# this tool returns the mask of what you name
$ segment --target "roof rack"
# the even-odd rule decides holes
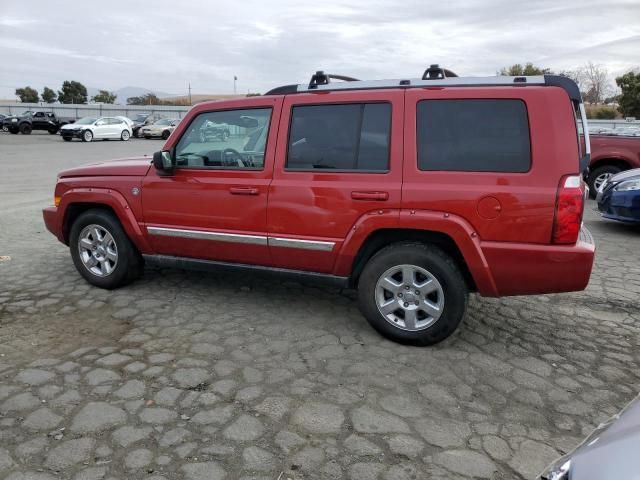
[[[360,90],[391,88],[457,87],[508,86],[520,87],[529,85],[548,86],[556,86],[564,89],[572,101],[582,103],[581,95],[578,87],[574,81],[567,77],[556,75],[520,76],[460,77],[450,70],[441,68],[437,65],[431,65],[424,73],[422,78],[416,79],[361,80],[341,75],[326,74],[322,71],[317,71],[312,77],[308,84],[295,84],[280,86],[269,91],[264,95],[283,95],[301,93],[309,93],[325,91]],[[341,82],[330,82],[331,79],[344,80]]]

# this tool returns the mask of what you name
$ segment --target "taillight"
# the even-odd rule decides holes
[[[581,176],[575,175],[563,177],[560,183],[557,194],[552,238],[552,242],[556,244],[573,244],[577,242],[580,232],[585,201],[585,188]]]

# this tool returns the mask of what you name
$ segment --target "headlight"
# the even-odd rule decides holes
[[[627,191],[640,190],[640,179],[634,179],[636,180],[632,180],[624,181],[617,185],[614,189],[616,191]]]
[[[565,456],[555,462],[550,466],[540,475],[543,480],[568,480],[571,466],[571,460],[567,460]]]

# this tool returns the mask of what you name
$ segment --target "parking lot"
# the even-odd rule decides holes
[[[579,293],[496,299],[472,297],[465,322],[453,337],[435,347],[419,348],[397,345],[378,336],[358,313],[354,292],[256,275],[147,269],[142,280],[114,292],[91,287],[75,272],[68,250],[44,228],[40,209],[51,204],[56,172],[86,162],[154,153],[164,142],[149,140],[64,143],[59,136],[37,133],[27,136],[0,133],[0,417],[0,478],[23,479],[31,478],[268,479],[532,479],[553,459],[577,445],[593,428],[625,406],[640,390],[640,229],[599,219],[590,200],[584,220],[596,239],[598,252],[589,288]]]

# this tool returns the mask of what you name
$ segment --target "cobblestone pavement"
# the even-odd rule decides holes
[[[169,270],[147,270],[142,280],[115,292],[89,287],[74,270],[67,249],[44,230],[39,210],[50,202],[56,170],[92,159],[153,151],[161,142],[66,144],[50,136],[0,136],[0,162],[6,174],[0,176],[0,254],[12,257],[0,262],[0,477],[12,479],[258,479],[532,479],[551,460],[574,446],[600,422],[618,411],[640,391],[639,323],[640,319],[640,229],[599,220],[588,204],[587,221],[600,247],[591,283],[585,293],[494,299],[472,297],[465,322],[452,338],[430,349],[397,345],[379,337],[358,313],[353,293],[253,275],[207,274]]]

